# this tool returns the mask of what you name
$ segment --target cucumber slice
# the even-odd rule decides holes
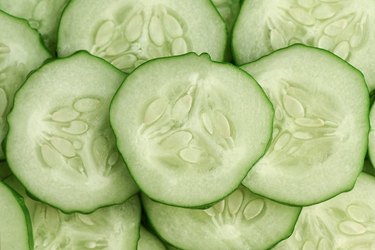
[[[326,0],[322,1],[300,0],[246,0],[243,4],[233,31],[233,52],[235,60],[239,65],[253,61],[278,49],[297,43],[302,43],[306,45],[322,48],[331,51],[361,70],[365,76],[369,90],[375,89],[375,26],[371,25],[375,22],[375,1],[371,0],[353,1]]]
[[[90,55],[85,52],[80,52],[71,57],[57,60],[45,65],[31,75],[16,95],[14,107],[8,118],[10,128],[6,147],[9,166],[17,177],[34,196],[41,200],[66,212],[79,211],[86,213],[103,206],[121,203],[137,192],[138,190],[116,148],[114,135],[109,125],[109,105],[112,97],[123,80],[125,75],[103,60]]]
[[[172,244],[183,249],[257,249],[265,249],[270,247],[291,234],[301,209],[296,207],[280,204],[254,194],[244,187],[240,187],[228,197],[213,206],[206,209],[193,209],[174,207],[155,202],[143,195],[142,199],[145,211],[152,225],[161,237]]]
[[[231,35],[232,29],[241,7],[240,0],[212,0],[212,2],[215,6],[219,13],[222,17],[224,20],[226,24],[228,34]]]
[[[0,10],[0,160],[5,158],[4,152],[1,145],[8,131],[8,127],[6,117],[13,104],[14,94],[26,78],[28,73],[41,65],[50,56],[48,52],[43,46],[40,40],[38,33],[29,26],[26,21],[11,16]]]
[[[139,198],[135,195],[123,204],[101,208],[90,214],[84,214],[78,213],[66,214],[57,209],[40,202],[33,200],[27,196],[24,188],[17,180],[13,175],[4,181],[24,196],[25,202],[30,211],[33,228],[34,240],[34,250],[57,249],[136,249],[139,236],[141,213],[141,208]]]
[[[372,104],[369,117],[370,123],[370,128],[368,144],[368,153],[370,160],[374,167],[375,163],[375,106],[373,105]]]
[[[142,226],[141,225],[140,232],[140,237],[138,243],[137,250],[166,250],[166,248],[160,240],[155,236],[148,231]]]
[[[155,58],[183,54],[189,52],[201,53],[206,52],[210,54],[213,59],[219,61],[223,60],[226,44],[226,35],[225,24],[209,0],[189,1],[161,0],[126,0],[122,1],[114,0],[99,1],[85,0],[72,0],[64,12],[59,29],[58,52],[59,56],[66,56],[78,50],[86,50],[95,55],[102,57],[123,71],[129,72],[139,65],[150,59]],[[83,12],[88,14],[82,15]]]
[[[331,53],[327,51],[302,45],[294,45],[288,48],[280,50],[255,62],[241,67],[254,76],[268,95],[275,108],[275,116],[272,143],[264,157],[254,166],[242,183],[254,192],[278,201],[298,205],[307,205],[323,201],[352,188],[356,179],[362,168],[367,148],[369,100],[368,91],[362,74],[347,63]]]
[[[38,30],[42,35],[44,41],[46,45],[53,54],[56,50],[57,30],[59,21],[63,10],[65,6],[69,0],[42,0],[38,1],[32,0],[0,0],[0,9],[12,15],[22,18],[27,19],[31,27]]]
[[[375,249],[375,235],[374,231],[375,219],[375,202],[372,190],[375,190],[375,178],[364,173],[361,173],[353,189],[347,193],[343,193],[325,202],[315,205],[303,208],[293,233],[287,240],[281,242],[274,248],[275,250],[304,249],[338,249],[342,250],[365,249]]]
[[[0,250],[29,250],[33,249],[33,238],[29,213],[26,207],[22,198],[14,191],[7,187],[4,183],[0,181]]]
[[[12,174],[7,163],[5,162],[7,161],[0,161],[0,181],[4,179]]]
[[[117,145],[126,162],[133,177],[143,192],[153,199],[168,204],[186,207],[197,207],[212,203],[223,198],[236,189],[251,167],[263,154],[270,139],[272,128],[273,109],[261,88],[248,74],[232,65],[212,62],[206,54],[199,56],[193,53],[181,56],[153,60],[133,72],[125,81],[116,94],[112,102],[110,113],[111,124],[117,138]]]

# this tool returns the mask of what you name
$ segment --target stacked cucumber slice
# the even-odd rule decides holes
[[[331,0],[204,0],[184,1],[162,0],[74,0],[68,1],[0,0],[0,162],[0,250],[97,249],[115,250],[210,249],[373,249],[375,236],[375,179],[374,175],[375,145],[375,107],[371,108],[370,90],[375,89],[375,31],[370,25],[375,19],[375,4],[369,0],[359,2]]]

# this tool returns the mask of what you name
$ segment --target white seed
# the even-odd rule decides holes
[[[171,38],[175,38],[179,37],[183,35],[183,30],[181,25],[176,18],[171,15],[167,14],[166,13],[163,17],[163,23],[166,34]]]
[[[130,48],[130,44],[127,40],[123,39],[118,39],[114,41],[110,44],[110,45],[106,50],[106,55],[109,56],[116,56],[125,52]]]
[[[87,215],[79,213],[75,213],[75,214],[80,221],[85,224],[89,226],[91,226],[95,225],[94,221],[91,219],[89,215]]]
[[[107,165],[109,166],[113,166],[118,162],[119,158],[119,153],[116,151],[114,151],[111,153],[110,154],[107,161]]]
[[[295,8],[290,8],[288,12],[293,19],[303,25],[305,25],[309,26],[315,24],[315,20],[314,17],[311,16],[310,13],[303,9],[302,8],[294,7]]]
[[[322,20],[327,19],[333,17],[336,13],[335,9],[331,6],[327,4],[320,4],[322,5],[318,5],[317,7],[313,9],[312,14],[316,19]]]
[[[277,140],[274,145],[274,149],[275,151],[279,151],[283,149],[289,142],[291,138],[291,136],[289,132],[285,132],[281,134]]]
[[[178,131],[170,135],[161,142],[161,145],[165,148],[176,148],[187,147],[190,142],[193,138],[193,134],[187,131]]]
[[[144,23],[143,16],[142,14],[136,14],[129,20],[126,26],[124,34],[128,41],[132,43],[139,39],[142,33]]]
[[[135,55],[131,54],[126,54],[122,55],[113,60],[112,61],[111,63],[118,68],[124,70],[126,70],[134,67],[135,62],[137,61],[137,57]]]
[[[333,49],[335,45],[335,40],[330,37],[326,35],[323,35],[319,38],[318,43],[318,47],[324,49],[328,50],[332,50]]]
[[[96,138],[94,140],[92,146],[92,150],[94,158],[97,164],[97,165],[102,166],[106,164],[106,160],[109,154],[109,150],[110,152],[111,145],[109,145],[109,142],[106,137],[100,135]]]
[[[213,134],[213,125],[211,119],[207,113],[202,113],[201,115],[201,119],[204,127],[209,134]]]
[[[282,34],[281,34],[279,30],[275,29],[272,29],[270,32],[270,42],[273,50],[276,50],[285,47],[287,45],[286,40]]]
[[[87,123],[82,121],[76,121],[78,120],[70,122],[70,126],[68,127],[63,127],[62,130],[67,133],[74,135],[78,135],[86,133],[89,127]]]
[[[230,195],[227,199],[227,201],[229,212],[233,215],[237,214],[240,209],[243,202],[244,195],[240,189],[238,189]]]
[[[196,148],[183,148],[179,153],[179,155],[181,158],[183,160],[190,163],[198,163],[202,157],[202,155],[205,153],[201,150]]]
[[[246,220],[250,220],[260,215],[260,214],[263,210],[265,206],[265,203],[263,199],[256,199],[249,202],[244,209],[243,214]]]
[[[155,15],[151,18],[149,25],[149,35],[151,40],[154,44],[158,46],[162,46],[164,44],[165,40],[162,22],[159,16]]]
[[[308,140],[313,138],[314,137],[311,133],[307,132],[297,131],[298,132],[294,132],[293,135],[294,138],[302,140]]]
[[[275,110],[275,116],[276,120],[281,121],[284,117],[282,109],[278,106],[277,106]]]
[[[316,250],[315,244],[311,241],[310,240],[306,240],[303,245],[302,248],[302,250]]]
[[[326,238],[324,238],[320,240],[318,244],[318,249],[316,250],[326,250],[333,249],[333,245],[331,241]]]
[[[0,117],[1,117],[5,116],[5,112],[7,108],[8,104],[8,101],[6,93],[4,89],[2,88],[0,88]]]
[[[72,157],[76,155],[75,149],[72,143],[68,140],[67,139],[55,136],[52,136],[50,140],[51,143],[57,151],[58,151],[63,155],[67,157]]]
[[[214,211],[213,207],[211,207],[202,211],[206,212],[205,213],[211,217],[213,217],[217,214],[215,214],[215,209]]]
[[[305,110],[301,102],[297,99],[293,97],[288,95],[284,95],[283,98],[283,102],[284,108],[287,113],[294,118],[301,118],[305,116]]]
[[[78,173],[86,175],[86,171],[85,171],[83,162],[82,161],[81,157],[77,156],[78,157],[74,157],[70,159],[69,160],[68,162],[71,168],[78,172]]]
[[[357,23],[354,29],[354,32],[350,39],[350,43],[351,47],[355,48],[359,46],[362,42],[364,38],[365,34],[364,29],[362,24],[358,23]]]
[[[348,41],[342,41],[334,48],[333,53],[345,60],[348,59],[348,58],[350,54],[350,49],[351,51],[350,45]]]
[[[81,141],[75,140],[73,143],[73,147],[77,150],[78,150],[82,149],[83,145]]]
[[[365,223],[369,221],[370,219],[371,210],[364,206],[365,205],[360,205],[352,204],[348,206],[346,210],[348,215],[354,220],[358,222]]]
[[[315,4],[315,0],[299,0],[297,1],[300,6],[304,8],[308,8],[308,9],[313,7]]]
[[[58,110],[51,115],[51,119],[57,122],[69,122],[76,119],[80,114],[76,111],[69,107],[65,107]]]
[[[176,102],[172,109],[172,115],[174,119],[179,120],[181,120],[186,119],[192,107],[193,99],[191,95],[185,94],[185,95],[179,98]]]
[[[215,112],[214,115],[214,124],[215,132],[220,136],[226,139],[231,137],[231,127],[229,122],[227,118],[223,113],[219,112]]]
[[[44,161],[48,166],[53,168],[61,166],[64,162],[63,158],[62,158],[61,154],[60,154],[50,146],[47,144],[42,144],[40,149],[42,158]]]
[[[159,48],[150,44],[147,49],[149,59],[150,58],[155,58],[163,56],[163,51]]]
[[[158,98],[150,103],[146,109],[144,116],[143,121],[145,125],[149,125],[159,120],[164,113],[167,107],[168,103],[166,99],[162,98]]]
[[[359,235],[363,234],[367,231],[365,227],[360,223],[348,220],[348,221],[341,222],[339,225],[339,228],[341,232],[347,235]]]
[[[300,126],[306,127],[313,128],[323,127],[324,125],[324,121],[322,119],[316,118],[298,118],[296,119],[295,120],[296,124]]]
[[[223,200],[219,202],[214,205],[213,208],[215,209],[216,213],[216,214],[220,214],[224,212],[225,206],[225,200]]]
[[[344,18],[333,22],[326,26],[324,30],[324,33],[330,36],[334,36],[333,37],[338,35],[342,32],[343,32],[345,28],[346,28],[348,24],[348,20]]]
[[[115,25],[113,21],[108,20],[101,24],[96,33],[95,40],[95,45],[100,47],[105,45],[111,41],[115,31]]]
[[[35,7],[32,14],[33,18],[33,19],[38,20],[43,20],[46,16],[48,10],[50,9],[49,4],[50,2],[46,0],[41,0],[43,1],[39,1],[39,2]]]
[[[76,100],[73,105],[74,109],[82,113],[95,111],[99,108],[101,103],[99,99],[95,98],[83,98]]]
[[[171,54],[173,55],[177,55],[184,54],[188,52],[188,47],[187,43],[183,37],[179,37],[172,42],[171,47]]]

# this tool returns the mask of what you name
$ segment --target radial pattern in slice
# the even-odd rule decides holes
[[[112,97],[124,78],[124,74],[103,60],[90,55],[84,52],[80,52],[71,57],[57,60],[47,64],[31,75],[17,94],[14,108],[9,116],[10,133],[8,137],[6,150],[8,157],[8,162],[13,172],[26,188],[30,192],[39,199],[65,211],[76,211],[89,212],[100,207],[123,202],[138,190],[115,146],[115,139],[109,123],[109,105]]]
[[[113,99],[110,114],[111,123],[117,138],[117,145],[129,167],[130,172],[141,189],[152,198],[162,202],[179,206],[199,206],[211,203],[220,199],[236,189],[251,167],[263,154],[270,139],[272,125],[273,109],[261,88],[248,74],[232,65],[212,62],[207,55],[198,56],[192,53],[182,56],[153,60],[133,72],[125,81]]]
[[[295,45],[286,49],[280,50],[255,62],[243,66],[242,68],[253,75],[268,95],[275,109],[275,116],[273,128],[273,140],[266,154],[251,170],[242,183],[254,192],[278,201],[299,205],[306,205],[323,201],[341,192],[351,189],[361,169],[366,154],[369,125],[368,119],[369,105],[369,95],[362,74],[344,61],[329,52],[320,49],[312,48],[301,45]]]

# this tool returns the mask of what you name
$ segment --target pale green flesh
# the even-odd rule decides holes
[[[155,236],[148,231],[142,226],[141,225],[140,232],[140,236],[137,247],[137,250],[166,250],[166,248],[160,240]]]
[[[240,10],[240,0],[212,0],[212,2],[226,23],[227,29],[228,34],[231,34],[232,28],[239,12]]]
[[[26,82],[16,95],[14,108],[9,116],[10,129],[6,147],[8,162],[13,172],[32,194],[41,200],[67,212],[77,211],[86,212],[92,211],[99,207],[121,203],[139,190],[136,186],[115,146],[115,139],[109,124],[109,103],[116,90],[124,78],[124,74],[119,71],[103,60],[92,56],[85,52],[81,52],[71,57],[54,61],[45,65],[29,77]]]
[[[219,61],[223,60],[226,41],[225,25],[211,3],[207,0],[189,2],[169,0],[165,1],[155,0],[151,2],[147,0],[129,0],[125,1],[109,0],[102,2],[93,2],[89,0],[82,0],[78,1],[72,0],[64,12],[59,30],[58,51],[59,56],[66,56],[78,50],[84,49],[107,60],[123,71],[129,72],[144,62],[154,58],[184,54],[192,51],[198,53],[208,52],[212,58]],[[83,10],[91,15],[82,15]],[[202,18],[206,19],[202,26]]]
[[[368,152],[370,159],[371,162],[374,166],[375,160],[375,108],[374,104],[371,108],[369,119],[370,119],[370,127],[371,127],[369,135],[368,146]]]
[[[5,156],[1,145],[7,133],[8,129],[6,117],[12,106],[15,93],[25,79],[28,73],[43,63],[50,55],[40,42],[38,33],[30,28],[26,22],[20,19],[8,15],[1,11],[0,12],[0,160],[4,159]]]
[[[33,237],[29,233],[29,224],[28,211],[23,207],[24,205],[22,200],[2,182],[0,182],[0,250],[28,250],[33,248],[28,244],[33,241],[28,238]]]
[[[237,64],[243,64],[253,61],[277,49],[286,47],[291,44],[300,43],[329,50],[350,63],[364,73],[369,90],[375,89],[375,57],[370,55],[375,55],[375,30],[372,24],[375,20],[373,13],[375,9],[375,2],[371,0],[352,1],[348,0],[332,1],[290,0],[249,0],[244,2],[234,28],[233,37],[233,51]]]
[[[357,176],[361,170],[366,153],[367,135],[369,129],[368,118],[369,96],[362,75],[348,64],[330,53],[322,50],[301,45],[295,45],[285,49],[281,50],[250,64],[241,67],[254,76],[268,95],[275,109],[275,116],[273,128],[273,140],[264,157],[256,163],[242,183],[254,192],[278,201],[298,205],[307,205],[323,201],[352,187]]]
[[[300,212],[300,208],[280,204],[254,194],[244,187],[240,187],[225,199],[221,201],[213,206],[206,209],[195,209],[181,208],[170,206],[155,202],[143,195],[142,199],[146,213],[152,225],[161,237],[173,245],[183,249],[265,249],[270,247],[291,234],[294,225]]]
[[[229,64],[214,63],[205,55],[199,56],[191,53],[183,56],[153,60],[133,72],[125,81],[113,99],[110,114],[111,123],[117,138],[117,145],[126,162],[135,180],[143,192],[154,199],[164,203],[188,207],[207,205],[220,199],[236,189],[250,168],[264,152],[270,138],[273,110],[263,92],[254,80],[246,73]],[[169,71],[173,66],[173,72]]]
[[[54,249],[58,250],[71,249],[83,250],[96,249],[130,249],[136,249],[139,233],[141,213],[141,208],[139,198],[135,196],[131,198],[123,204],[101,208],[89,214],[84,214],[78,213],[66,214],[55,208],[34,200],[28,197],[23,186],[17,180],[14,176],[6,178],[5,182],[20,193],[24,197],[26,205],[30,212],[33,227],[34,243],[34,249],[39,250]]]
[[[375,189],[375,178],[362,172],[359,177],[353,189],[347,193],[343,193],[329,200],[316,205],[303,208],[293,233],[288,239],[278,244],[274,249],[280,250],[299,249],[317,249],[321,250],[330,249],[355,250],[364,249],[374,249],[375,245],[374,241],[375,235],[375,202],[373,194],[371,191]]]
[[[46,45],[53,54],[55,52],[56,46],[57,30],[59,21],[63,10],[65,6],[69,0],[52,0],[54,1],[46,0],[0,0],[0,9],[12,15],[28,20],[30,26],[40,32]]]

